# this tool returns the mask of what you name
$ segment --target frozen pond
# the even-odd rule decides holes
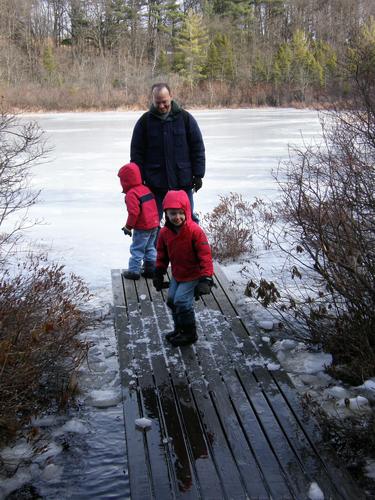
[[[134,124],[141,112],[103,112],[99,113],[72,113],[29,115],[32,119],[37,120],[48,136],[50,145],[54,147],[50,162],[34,168],[34,186],[42,190],[40,201],[31,212],[32,216],[44,219],[45,224],[34,228],[30,231],[30,237],[37,239],[42,247],[50,251],[50,256],[66,264],[68,270],[72,270],[84,277],[98,297],[105,302],[111,302],[110,269],[126,267],[130,238],[126,238],[120,230],[125,221],[125,207],[117,173],[120,166],[129,161],[130,140]],[[275,187],[271,172],[288,153],[288,144],[301,144],[303,135],[305,143],[321,133],[316,111],[266,108],[255,109],[194,111],[204,137],[206,147],[207,167],[203,187],[195,197],[195,209],[202,213],[212,210],[218,204],[218,195],[225,195],[232,191],[242,193],[249,201],[256,197],[268,198],[275,196]]]
[[[99,309],[112,302],[110,269],[126,267],[129,255],[130,238],[125,237],[120,229],[124,224],[126,215],[123,195],[117,175],[118,169],[128,161],[132,129],[141,112],[105,112],[101,113],[73,113],[30,115],[25,117],[36,120],[45,131],[50,145],[55,147],[49,161],[34,168],[33,186],[42,191],[39,203],[30,210],[29,216],[44,220],[44,224],[29,229],[28,236],[50,254],[51,258],[65,264],[68,271],[74,271],[85,279],[95,297],[94,303]],[[68,451],[58,454],[50,465],[61,471],[46,481],[47,466],[38,467],[34,483],[44,498],[129,498],[129,489],[126,461],[124,428],[121,402],[105,408],[86,405],[88,395],[98,390],[106,395],[119,392],[119,383],[115,336],[110,318],[99,330],[89,335],[94,347],[90,350],[90,367],[82,367],[80,384],[82,405],[77,417],[88,429],[84,435],[61,434],[54,421],[51,427],[50,439],[68,445]],[[211,211],[219,202],[218,196],[239,191],[249,202],[257,196],[266,199],[275,197],[277,193],[271,173],[288,154],[288,144],[301,144],[302,138],[307,143],[321,134],[317,112],[306,110],[280,109],[199,111],[193,112],[201,128],[206,145],[207,169],[202,188],[195,197],[195,209],[201,213]]]

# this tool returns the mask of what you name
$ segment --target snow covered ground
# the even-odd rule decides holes
[[[50,162],[37,166],[34,170],[33,186],[42,190],[40,200],[29,215],[45,221],[29,230],[28,237],[55,260],[63,263],[68,271],[76,272],[86,280],[94,296],[92,306],[100,315],[109,312],[112,299],[110,269],[127,267],[130,241],[120,230],[125,220],[125,209],[117,173],[118,169],[129,160],[130,137],[138,112],[107,112],[103,113],[65,113],[28,116],[27,119],[36,119],[45,131],[54,150]],[[80,376],[81,394],[79,411],[60,418],[45,417],[32,423],[39,433],[34,445],[23,438],[12,447],[0,451],[0,455],[5,464],[5,472],[0,479],[0,499],[26,484],[31,485],[47,498],[94,498],[98,492],[105,495],[110,484],[112,498],[124,498],[129,491],[123,442],[123,427],[115,337],[110,316],[101,329],[88,333],[93,345],[90,351],[89,364],[82,367]],[[205,141],[207,154],[207,170],[202,189],[195,197],[196,209],[204,215],[218,204],[218,196],[238,192],[250,201],[256,197],[271,199],[278,195],[271,173],[288,153],[288,145],[311,141],[320,136],[318,116],[313,110],[261,109],[198,111],[193,113],[200,124]],[[244,261],[225,265],[224,272],[233,283],[238,305],[258,323],[263,341],[276,340],[272,347],[280,364],[289,372],[299,390],[318,400],[328,413],[337,415],[366,414],[375,402],[375,379],[366,381],[360,388],[345,387],[325,374],[324,369],[331,361],[330,354],[309,351],[303,343],[280,337],[269,314],[242,294],[247,282],[240,272]],[[261,267],[277,269],[278,262],[273,253],[259,249],[257,257]],[[369,460],[367,474],[375,478],[375,464]],[[317,494],[312,484],[311,499]]]

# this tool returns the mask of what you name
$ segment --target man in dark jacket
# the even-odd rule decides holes
[[[155,196],[160,218],[163,214],[162,203],[167,191],[183,189],[187,192],[193,212],[193,190],[198,191],[202,186],[202,179],[205,173],[205,149],[201,132],[197,123],[191,114],[181,108],[172,98],[169,86],[163,82],[152,86],[152,104],[148,112],[143,114],[134,127],[131,143],[131,161],[136,163],[140,166],[144,183],[151,189]]]

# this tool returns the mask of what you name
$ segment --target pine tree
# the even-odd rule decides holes
[[[205,63],[208,46],[208,37],[207,30],[204,24],[202,15],[189,10],[185,18],[184,23],[177,39],[176,49],[175,66],[177,70],[189,84],[191,88],[199,81],[206,77],[205,70]]]

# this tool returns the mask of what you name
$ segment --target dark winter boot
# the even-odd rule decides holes
[[[146,261],[145,260],[144,265],[141,271],[141,276],[148,279],[152,279],[154,275],[155,265],[155,263],[153,262]]]
[[[180,330],[181,329],[176,328],[172,331],[168,332],[165,336],[166,340],[170,342],[179,334]]]
[[[122,275],[125,279],[134,280],[139,280],[140,278],[140,274],[138,273],[127,270],[125,270],[122,274]]]
[[[170,342],[174,347],[188,345],[192,344],[197,341],[196,324],[185,325],[185,326],[181,327],[177,334],[173,336],[170,340]]]

